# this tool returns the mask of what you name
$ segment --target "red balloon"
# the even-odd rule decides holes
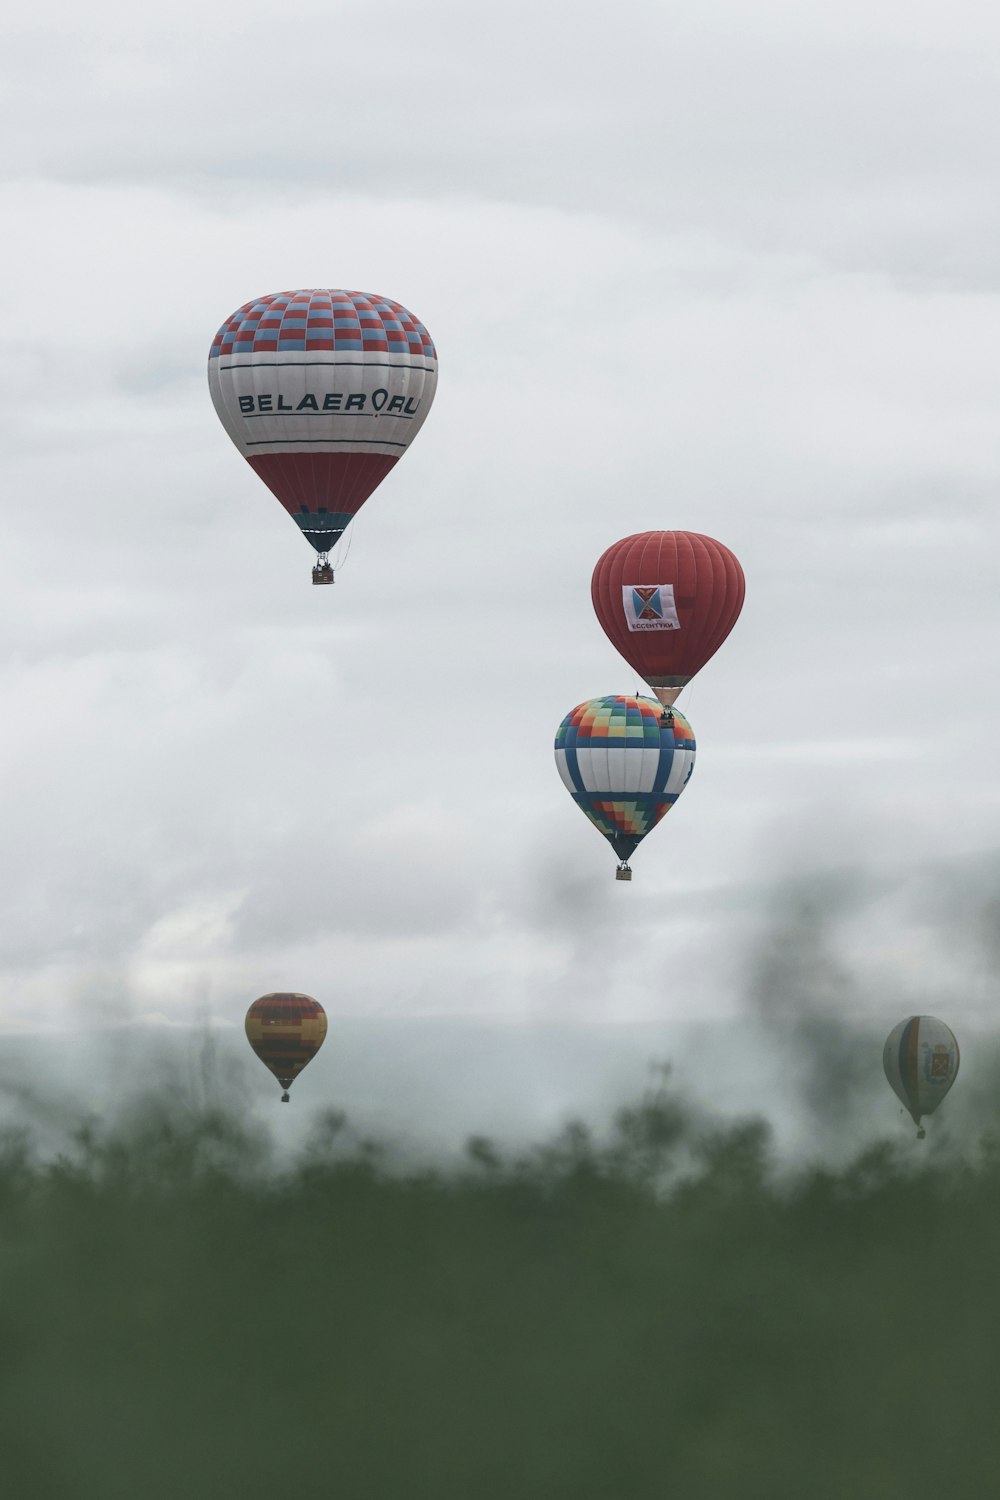
[[[744,572],[734,554],[720,542],[702,534],[680,531],[652,531],[627,537],[610,546],[597,563],[592,580],[592,601],[603,630],[626,661],[644,678],[664,706],[672,705],[681,690],[721,646],[740,614],[745,594]]]

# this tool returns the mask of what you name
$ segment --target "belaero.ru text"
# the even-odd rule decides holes
[[[239,397],[240,412],[245,415],[261,413],[344,412],[383,412],[407,416],[415,415],[419,407],[419,398],[391,395],[383,387],[369,394],[333,392],[317,395],[307,393],[296,402],[290,402],[281,394],[243,395]]]

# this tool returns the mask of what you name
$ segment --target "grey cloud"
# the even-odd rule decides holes
[[[690,991],[712,1016],[743,1007],[763,882],[861,865],[865,912],[838,910],[834,931],[851,944],[843,993],[822,965],[828,933],[807,930],[780,983],[817,971],[831,1007],[848,1006],[873,968],[910,984],[906,947],[944,931],[877,884],[936,854],[944,865],[996,844],[995,417],[992,298],[970,292],[994,257],[980,75],[963,84],[980,32],[961,6],[944,54],[901,12],[904,35],[855,6],[840,41],[790,7],[657,9],[536,6],[489,15],[473,47],[464,9],[388,6],[373,93],[366,17],[310,13],[315,41],[288,88],[248,89],[273,22],[254,8],[140,17],[119,31],[79,7],[41,58],[29,19],[18,66],[38,104],[4,201],[24,236],[11,236],[2,385],[6,505],[0,579],[5,740],[0,791],[7,857],[0,884],[5,1015],[57,1014],[102,992],[142,1013],[182,1014],[204,978],[223,1016],[237,1015],[247,991],[314,982],[360,1013],[434,1009],[536,1017],[675,1013]],[[439,401],[419,442],[357,520],[350,560],[331,592],[309,587],[310,551],[220,431],[203,384],[207,341],[232,305],[301,276],[349,277],[408,300],[433,329],[443,354]],[[567,799],[551,763],[552,734],[565,711],[585,697],[639,686],[593,621],[588,584],[595,557],[618,535],[660,525],[705,530],[732,544],[747,568],[749,599],[738,628],[686,697],[701,757],[690,790],[638,856],[632,889],[615,889],[612,853]],[[987,898],[964,926],[962,970],[987,961],[971,934],[991,924]],[[337,35],[336,88],[322,41]]]
[[[890,267],[895,275],[931,276],[966,285],[996,285],[996,214],[991,202],[996,116],[993,81],[981,58],[997,36],[991,18],[973,4],[955,7],[945,36],[922,42],[914,34],[912,12],[898,6],[892,24],[876,27],[858,7],[829,32],[820,10],[778,5],[747,15],[731,4],[659,8],[633,2],[617,7],[613,25],[598,5],[517,4],[480,17],[471,35],[464,6],[442,0],[429,6],[382,5],[375,49],[367,15],[320,10],[309,18],[311,46],[296,53],[293,81],[271,57],[268,87],[259,87],[263,56],[271,56],[271,13],[222,6],[212,25],[184,10],[126,35],[98,10],[67,16],[61,44],[45,33],[45,79],[38,111],[38,59],[29,27],[12,57],[8,107],[22,125],[28,101],[20,85],[32,88],[32,129],[8,160],[7,173],[79,183],[163,181],[210,195],[263,186],[276,205],[305,190],[378,195],[462,195],[591,211],[670,231],[704,230],[755,249],[798,248],[853,268]]]

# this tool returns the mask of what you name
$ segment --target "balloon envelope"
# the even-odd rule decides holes
[[[245,1028],[248,1041],[256,1054],[286,1091],[322,1046],[327,1030],[327,1019],[323,1008],[314,998],[295,992],[277,992],[264,995],[251,1004],[245,1017]]]
[[[922,1116],[931,1114],[941,1102],[957,1076],[960,1058],[956,1037],[944,1023],[932,1016],[911,1016],[897,1025],[886,1040],[883,1055],[884,1070],[889,1083],[918,1126]]]
[[[680,691],[720,647],[741,613],[745,591],[744,573],[734,554],[720,542],[700,534],[681,531],[654,531],[628,536],[609,547],[596,564],[592,579],[592,601],[603,630],[626,661],[641,675],[664,705],[672,704]]]
[[[232,441],[318,551],[326,553],[409,446],[427,416],[436,388],[438,358],[426,328],[399,303],[378,295],[327,289],[309,289],[265,295],[246,303],[224,322],[212,343],[208,364],[209,387],[215,408]]]
[[[610,842],[620,860],[626,861],[642,839],[653,829],[677,799],[693,772],[696,746],[690,723],[675,709],[667,716],[659,704],[651,700],[613,694],[579,704],[562,721],[555,739],[555,759],[560,776],[579,807]]]

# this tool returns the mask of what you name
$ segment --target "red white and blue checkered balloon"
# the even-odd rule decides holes
[[[436,388],[438,357],[426,328],[400,304],[382,296],[342,290],[310,289],[266,295],[246,303],[224,322],[212,343],[208,364],[209,387],[217,413],[234,444],[283,505],[318,552],[326,552],[409,446],[427,416]]]

